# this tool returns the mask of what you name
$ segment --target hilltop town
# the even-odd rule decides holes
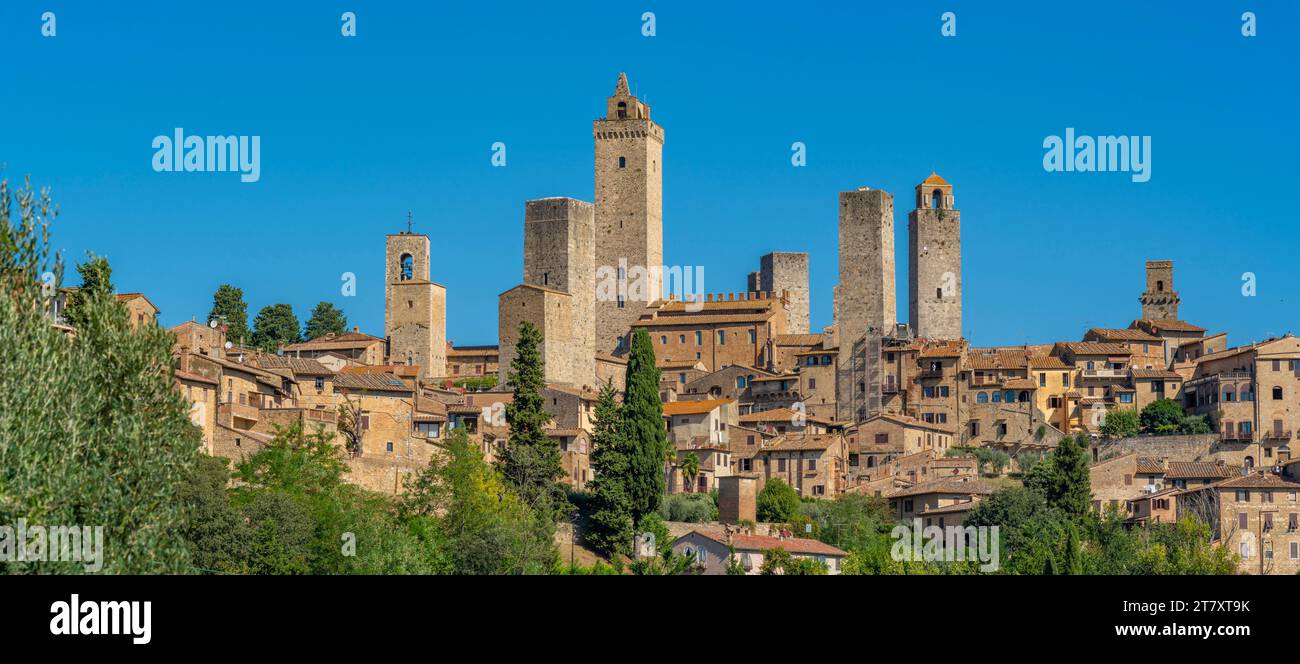
[[[278,428],[297,422],[324,429],[347,451],[348,481],[393,496],[461,429],[491,461],[511,444],[503,407],[514,397],[508,377],[524,321],[541,332],[548,434],[559,446],[567,485],[580,492],[592,481],[593,414],[601,385],[623,386],[633,334],[644,330],[654,346],[664,427],[676,453],[664,465],[667,493],[718,494],[719,523],[682,532],[675,548],[723,559],[728,548],[755,554],[777,547],[834,564],[845,552],[782,532],[736,531],[734,525],[756,522],[755,497],[778,478],[805,499],[830,499],[855,493],[881,498],[899,521],[958,526],[979,502],[1068,437],[1087,436],[1094,511],[1118,510],[1134,529],[1195,514],[1209,524],[1217,542],[1240,556],[1241,571],[1292,574],[1300,570],[1300,460],[1293,460],[1289,443],[1300,439],[1300,340],[1291,335],[1233,346],[1226,330],[1208,330],[1180,317],[1173,261],[1149,260],[1128,304],[1116,302],[1112,326],[1081,329],[1077,338],[1038,344],[976,347],[963,338],[961,214],[954,185],[936,172],[918,178],[908,212],[908,298],[905,322],[896,304],[894,194],[865,186],[839,192],[839,279],[833,293],[834,323],[821,330],[810,329],[809,256],[793,247],[774,247],[721,293],[673,292],[664,282],[662,192],[664,131],[621,74],[603,116],[593,122],[595,201],[547,197],[523,203],[523,281],[503,286],[498,301],[498,345],[458,346],[447,339],[447,274],[436,274],[434,238],[407,230],[386,235],[384,331],[330,333],[268,352],[231,339],[222,321],[193,321],[174,326],[175,379],[208,454],[239,460],[269,444]],[[1113,412],[1141,414],[1168,401],[1180,407],[1186,424],[1147,434],[1105,428]],[[153,325],[159,313],[144,292],[118,294],[135,325]],[[611,274],[618,285],[612,292],[600,284]],[[55,323],[74,333],[54,307]]]

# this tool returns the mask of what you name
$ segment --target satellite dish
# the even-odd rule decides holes
[[[232,348],[233,346],[232,342],[228,341],[224,343],[224,348],[228,350]]]
[[[209,321],[209,327],[213,329],[216,329],[218,325],[218,322],[214,319]]]

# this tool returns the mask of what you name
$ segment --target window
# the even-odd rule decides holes
[[[992,392],[992,401],[995,403],[1002,403],[1002,391]]]
[[[756,331],[752,329],[748,331],[749,341],[750,344],[756,344]]]
[[[1248,516],[1246,512],[1239,512],[1238,517],[1238,528],[1245,531],[1248,527]]]
[[[323,390],[325,386],[325,381],[324,377],[319,376],[315,378],[315,389],[319,390]]]
[[[1004,423],[998,423],[996,426],[997,436],[1005,436],[1007,433],[1007,425]]]
[[[809,388],[809,390],[815,390],[816,388],[816,383],[814,378],[809,378],[808,384]]]
[[[620,101],[617,105],[616,110],[616,114],[618,119],[626,119],[627,115],[627,106],[626,102]]]
[[[875,444],[880,445],[887,445],[889,442],[889,433],[877,433],[874,438]]]
[[[1273,495],[1271,491],[1262,491],[1261,494],[1263,503],[1273,503]]]
[[[978,392],[976,396],[977,403],[988,403],[989,400],[987,392]]]
[[[679,374],[679,382],[683,384],[687,383],[687,373],[683,372]]]
[[[815,471],[816,467],[816,460],[811,458],[808,462],[808,471]]]
[[[1273,512],[1266,512],[1263,514],[1264,518],[1264,523],[1263,527],[1265,531],[1271,531],[1273,528]]]
[[[680,334],[682,335],[679,335],[679,343],[681,344],[685,344],[686,342],[686,338],[684,334]]]
[[[621,309],[625,307],[624,295],[617,295],[617,308]]]
[[[1293,512],[1288,515],[1288,530],[1293,532],[1300,528],[1300,514],[1299,514]]]
[[[1237,490],[1235,493],[1237,502],[1249,502],[1249,491],[1245,490]],[[1244,520],[1245,513],[1242,513],[1242,517]]]
[[[813,488],[813,495],[821,496],[825,494],[825,489],[823,485],[815,485]]]
[[[1048,408],[1060,408],[1062,405],[1062,397],[1049,397],[1048,402]]]
[[[400,272],[399,280],[404,281],[413,279],[413,257],[409,254],[404,254],[399,258]]]
[[[1039,387],[1046,387],[1047,380],[1045,373],[1039,373]]]
[[[394,445],[392,441],[386,443],[386,451],[390,453],[394,451]]]
[[[725,345],[725,331],[720,330],[717,332],[718,344],[721,345]]]
[[[1240,556],[1244,559],[1250,557],[1250,545],[1248,541],[1241,541],[1239,549]]]
[[[661,335],[661,345],[666,345],[667,341],[667,339],[666,335]]]
[[[1129,393],[1119,393],[1119,399],[1120,403],[1133,403],[1133,393]]]
[[[1296,542],[1291,542],[1289,547],[1290,555],[1290,559],[1295,560],[1300,559],[1300,543]]]
[[[1273,400],[1283,400],[1283,388],[1279,386],[1272,387],[1272,396]]]
[[[939,386],[938,391],[938,396],[945,398],[949,396],[949,386]]]
[[[784,472],[786,469],[786,459],[782,458],[778,460],[778,465],[777,463],[778,469],[777,467],[778,472]]]
[[[695,331],[695,343],[697,346],[702,345],[702,331]]]
[[[978,436],[980,430],[979,421],[971,421],[970,424],[970,436]]]
[[[744,389],[746,386],[746,376],[736,376],[736,385],[737,389]]]
[[[942,195],[941,190],[937,189],[932,191],[931,202],[932,208],[937,209],[941,208],[942,199]]]
[[[626,164],[626,160],[625,157],[621,156],[618,159],[618,167],[621,169],[625,168]]]

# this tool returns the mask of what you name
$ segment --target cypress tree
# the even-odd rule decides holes
[[[1068,437],[1062,439],[1053,455],[1054,467],[1054,481],[1047,496],[1049,504],[1058,507],[1073,519],[1082,519],[1090,513],[1091,497],[1091,490],[1089,468],[1085,450],[1088,444],[1086,436],[1080,435],[1076,440]]]
[[[589,487],[593,495],[590,523],[586,538],[589,543],[608,554],[630,554],[634,532],[630,499],[626,485],[629,479],[630,461],[621,408],[616,398],[618,393],[610,381],[602,386],[593,416],[592,463],[595,476]]]
[[[639,524],[642,517],[657,510],[665,490],[665,464],[669,449],[659,393],[660,371],[657,366],[651,340],[645,329],[637,329],[633,336],[627,371],[623,413],[631,460],[631,467],[627,487],[634,519]]]
[[[1077,529],[1072,523],[1067,526],[1067,533],[1066,548],[1064,558],[1063,573],[1070,575],[1083,575],[1083,569],[1082,552]]]
[[[229,284],[221,284],[215,292],[213,298],[213,304],[208,317],[208,322],[224,320],[227,327],[226,331],[227,339],[234,343],[244,344],[249,342],[249,333],[247,315],[247,306],[241,289]]]
[[[511,363],[508,379],[513,391],[513,399],[504,409],[509,429],[508,443],[499,463],[502,474],[526,503],[548,518],[559,519],[566,511],[567,500],[559,479],[565,476],[558,443],[546,435],[545,428],[551,417],[544,409],[540,391],[545,385],[543,361],[540,352],[541,334],[532,323],[525,321],[520,324],[515,356]]]

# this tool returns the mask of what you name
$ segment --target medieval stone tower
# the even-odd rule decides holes
[[[537,327],[543,338],[541,353],[547,382],[576,386],[595,386],[595,254],[594,211],[593,204],[569,198],[546,198],[525,202],[523,283],[499,296],[500,384],[506,384],[511,362],[514,358],[520,322],[527,320]]]
[[[786,306],[787,325],[786,329],[788,334],[808,334],[810,326],[809,317],[809,258],[807,253],[795,252],[774,252],[761,256],[758,288],[750,290],[770,293],[777,298],[785,294],[789,300]]]
[[[386,257],[385,329],[390,363],[420,366],[422,376],[431,378],[446,377],[446,287],[430,281],[430,241],[427,235],[408,232],[387,235]]]
[[[1146,261],[1146,290],[1139,298],[1142,308],[1142,318],[1147,320],[1178,319],[1178,308],[1181,300],[1173,286],[1173,262],[1165,260]]]
[[[893,198],[888,192],[863,187],[853,191],[841,192],[839,196],[839,281],[834,291],[834,345],[839,347],[836,375],[838,420],[851,419],[850,398],[853,393],[852,345],[869,332],[877,336],[894,333],[897,320],[896,305]]]
[[[909,310],[910,322],[916,335],[922,338],[955,340],[962,338],[961,243],[960,236],[960,213],[955,207],[952,185],[933,172],[916,189],[916,207],[909,215]]]
[[[620,283],[617,293],[608,293],[595,303],[596,323],[596,349],[601,352],[613,352],[623,343],[632,322],[638,319],[647,305],[661,296],[659,273],[662,268],[662,152],[665,130],[650,119],[650,107],[631,94],[626,75],[620,74],[614,95],[608,98],[606,116],[593,122],[595,149],[595,207],[596,267],[616,277]],[[648,272],[648,276],[638,286],[627,282]]]

